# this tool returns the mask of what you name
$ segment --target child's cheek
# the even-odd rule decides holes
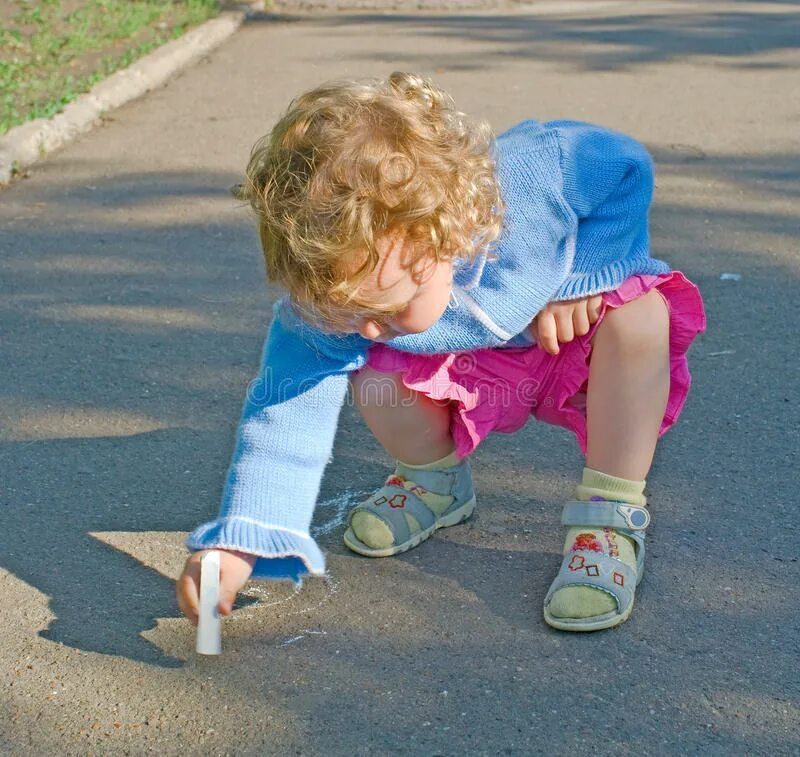
[[[392,321],[392,326],[406,333],[418,333],[426,330],[435,324],[445,311],[450,298],[450,292],[437,292],[435,297],[422,297],[413,303],[403,312],[397,315]]]

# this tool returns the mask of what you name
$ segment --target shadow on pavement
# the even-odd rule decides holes
[[[646,12],[593,17],[561,16],[536,13],[536,4],[531,6],[532,13],[525,16],[525,8],[517,9],[513,15],[482,15],[434,13],[405,14],[401,12],[388,12],[384,14],[339,12],[333,15],[323,12],[303,16],[290,13],[255,14],[246,24],[301,22],[327,28],[355,28],[358,24],[391,25],[394,34],[399,23],[413,29],[417,35],[427,35],[432,39],[447,38],[498,45],[494,51],[483,49],[474,64],[465,63],[463,54],[459,53],[450,66],[445,54],[437,52],[437,64],[452,70],[463,71],[484,68],[491,58],[532,58],[560,63],[573,70],[599,71],[610,70],[619,71],[650,63],[714,56],[722,59],[714,64],[746,69],[779,68],[787,64],[744,60],[753,56],[797,48],[796,28],[800,18],[798,3],[786,2],[786,10],[760,14],[755,22],[752,11],[720,10],[689,14]],[[347,57],[354,62],[374,60],[376,53],[365,41],[359,52],[351,51]],[[393,55],[393,61],[403,62],[403,55]],[[315,58],[315,65],[325,65],[325,59]],[[406,66],[416,63],[410,54]]]

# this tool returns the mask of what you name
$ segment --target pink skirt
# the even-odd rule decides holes
[[[603,294],[603,305],[600,317],[587,334],[560,346],[558,355],[550,355],[539,347],[489,348],[465,352],[423,355],[398,351],[384,344],[377,344],[369,349],[367,366],[379,372],[401,373],[404,385],[429,397],[449,404],[451,409],[451,428],[458,458],[466,457],[491,432],[511,433],[521,428],[531,415],[540,420],[569,429],[575,433],[582,452],[586,455],[586,398],[592,337],[607,311],[639,297],[654,288],[660,292],[668,307],[670,318],[670,357],[671,379],[669,398],[660,430],[660,436],[673,425],[684,406],[691,382],[686,353],[696,334],[705,330],[705,312],[699,290],[680,271],[657,275],[634,275],[613,291]]]

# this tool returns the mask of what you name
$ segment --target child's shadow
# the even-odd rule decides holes
[[[478,512],[470,521],[457,528],[463,529],[462,534],[439,532],[429,550],[420,551],[415,564],[427,572],[448,578],[475,594],[492,613],[517,629],[530,630],[542,622],[542,603],[550,582],[555,576],[560,560],[555,551],[551,554],[528,547],[509,549],[499,546],[481,546],[478,540],[482,529],[481,516]],[[462,536],[470,533],[479,537],[466,544]]]
[[[6,472],[2,507],[14,516],[4,518],[0,536],[0,553],[4,569],[49,597],[49,608],[55,616],[39,636],[81,650],[119,656],[163,667],[181,667],[184,662],[166,654],[140,634],[153,628],[157,619],[179,617],[174,581],[126,553],[110,547],[91,535],[96,532],[185,531],[201,519],[195,493],[203,487],[204,472],[198,468],[197,454],[205,441],[199,432],[186,429],[171,429],[129,436],[35,441],[0,445]],[[179,459],[181,449],[194,458]],[[255,602],[243,597],[237,606]],[[169,450],[168,462],[164,463],[164,451]],[[208,484],[209,493],[216,482]]]
[[[492,545],[480,545],[480,538],[462,538],[469,532],[476,534],[481,530],[480,515],[473,515],[469,522],[438,532],[426,542],[408,552],[395,555],[389,559],[401,561],[437,579],[446,579],[465,590],[471,592],[497,617],[517,629],[530,630],[542,620],[542,602],[550,582],[557,571],[560,560],[557,554],[524,549],[507,549]],[[331,553],[357,557],[342,544],[331,543],[325,543],[323,548]]]

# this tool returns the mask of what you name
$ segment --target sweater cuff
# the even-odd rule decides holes
[[[585,298],[604,292],[612,291],[618,287],[629,277],[634,274],[649,275],[656,275],[669,272],[672,268],[663,261],[652,258],[645,258],[614,262],[592,273],[583,273],[577,272],[568,276],[550,301],[556,301]]]
[[[274,526],[241,516],[226,516],[202,525],[187,537],[185,544],[190,551],[218,548],[236,550],[258,556],[253,568],[251,579],[272,580],[289,579],[299,586],[304,575],[325,576],[325,561],[322,553],[314,540],[306,533],[278,526]]]

